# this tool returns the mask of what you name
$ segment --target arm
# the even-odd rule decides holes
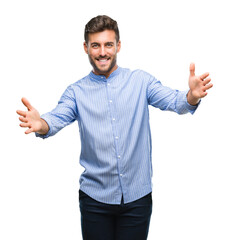
[[[183,91],[173,90],[169,88],[162,85],[158,80],[153,77],[150,77],[147,93],[148,101],[149,104],[162,110],[174,111],[179,114],[184,114],[189,112],[193,114],[194,113],[201,98],[205,97],[207,94],[206,90],[210,89],[214,85],[208,84],[211,80],[209,77],[208,79],[209,73],[206,73],[200,76],[195,76],[195,65],[191,63],[190,68],[189,87],[190,87],[189,91]]]
[[[45,120],[43,120],[40,116],[39,112],[32,106],[26,98],[22,98],[22,103],[27,107],[27,111],[16,110],[18,111],[16,112],[20,115],[19,119],[22,123],[19,125],[22,127],[28,128],[25,132],[25,134],[30,134],[28,133],[36,132],[42,135],[46,135],[49,130],[49,127]]]
[[[40,115],[36,109],[32,107],[30,103],[24,97],[22,100],[23,104],[27,107],[28,111],[27,112],[18,110],[17,112],[21,117],[19,118],[22,123],[19,125],[22,127],[26,127],[30,128],[25,132],[27,134],[35,131],[37,137],[46,138],[54,135],[63,128],[78,119],[78,112],[76,103],[75,94],[73,89],[70,85],[65,91],[61,97],[56,108],[49,112],[40,116]]]
[[[193,63],[191,64],[190,65],[190,70],[189,85],[190,89],[187,95],[187,100],[189,104],[193,105],[197,105],[201,98],[205,97],[207,94],[206,90],[207,90],[213,87],[213,84],[209,84],[211,80],[208,76],[209,76],[209,73],[205,73],[199,76],[195,76],[195,64]]]
[[[197,106],[190,105],[187,100],[187,95],[188,91],[178,91],[162,85],[161,82],[151,75],[150,77],[147,90],[147,94],[148,104],[164,111],[171,111],[175,112],[179,114],[185,114],[189,112],[189,113],[193,114],[197,108]]]

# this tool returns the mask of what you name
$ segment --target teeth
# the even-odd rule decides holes
[[[105,62],[109,59],[104,59],[104,60],[100,59],[99,61],[101,62]]]

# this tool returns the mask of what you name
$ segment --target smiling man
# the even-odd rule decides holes
[[[152,174],[151,154],[152,150],[151,141],[151,134],[149,122],[149,105],[168,111],[173,111],[179,114],[194,113],[198,106],[200,99],[207,95],[206,91],[212,87],[208,72],[195,77],[195,64],[190,64],[189,91],[183,91],[173,90],[164,86],[153,76],[145,71],[139,70],[132,71],[126,68],[122,68],[117,65],[117,55],[121,47],[117,22],[107,16],[97,16],[89,21],[85,27],[85,35],[84,49],[88,56],[93,69],[88,75],[68,87],[63,94],[56,108],[40,117],[38,112],[24,97],[22,101],[29,111],[17,111],[21,122],[20,126],[28,128],[25,133],[35,132],[38,137],[46,138],[55,134],[69,124],[77,120],[79,125],[81,145],[80,163],[85,169],[80,178],[79,200],[81,215],[81,222],[83,239],[90,240],[142,240],[147,239],[152,209],[152,186],[151,182]]]
[[[92,33],[86,38],[86,42],[84,42],[84,48],[86,53],[88,54],[89,60],[94,70],[94,73],[99,75],[103,75],[107,78],[109,77],[110,73],[117,69],[116,58],[117,58],[117,54],[120,50],[121,44],[120,40],[116,41],[116,33],[112,30],[103,30],[105,31]]]

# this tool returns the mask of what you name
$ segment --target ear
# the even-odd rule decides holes
[[[117,52],[119,52],[121,48],[121,41],[119,40],[117,44]]]
[[[87,55],[88,53],[88,49],[87,44],[88,43],[84,42],[84,50]]]

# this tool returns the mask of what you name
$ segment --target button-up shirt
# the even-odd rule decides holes
[[[193,114],[197,107],[190,105],[187,101],[187,91],[183,91],[173,90],[164,86],[153,76],[148,73],[141,70],[132,71],[125,68],[119,67],[107,77],[100,75],[96,75],[92,72],[87,76],[72,84],[64,92],[55,109],[41,116],[46,121],[49,126],[49,132],[45,135],[35,134],[40,137],[46,138],[55,134],[64,127],[76,120],[78,121],[81,143],[80,165],[85,169],[80,178],[80,189],[92,198],[100,202],[111,204],[120,204],[122,195],[125,203],[134,201],[146,195],[152,191],[152,157],[151,134],[149,120],[149,105],[164,110],[174,111],[179,114],[184,114],[189,112]]]

